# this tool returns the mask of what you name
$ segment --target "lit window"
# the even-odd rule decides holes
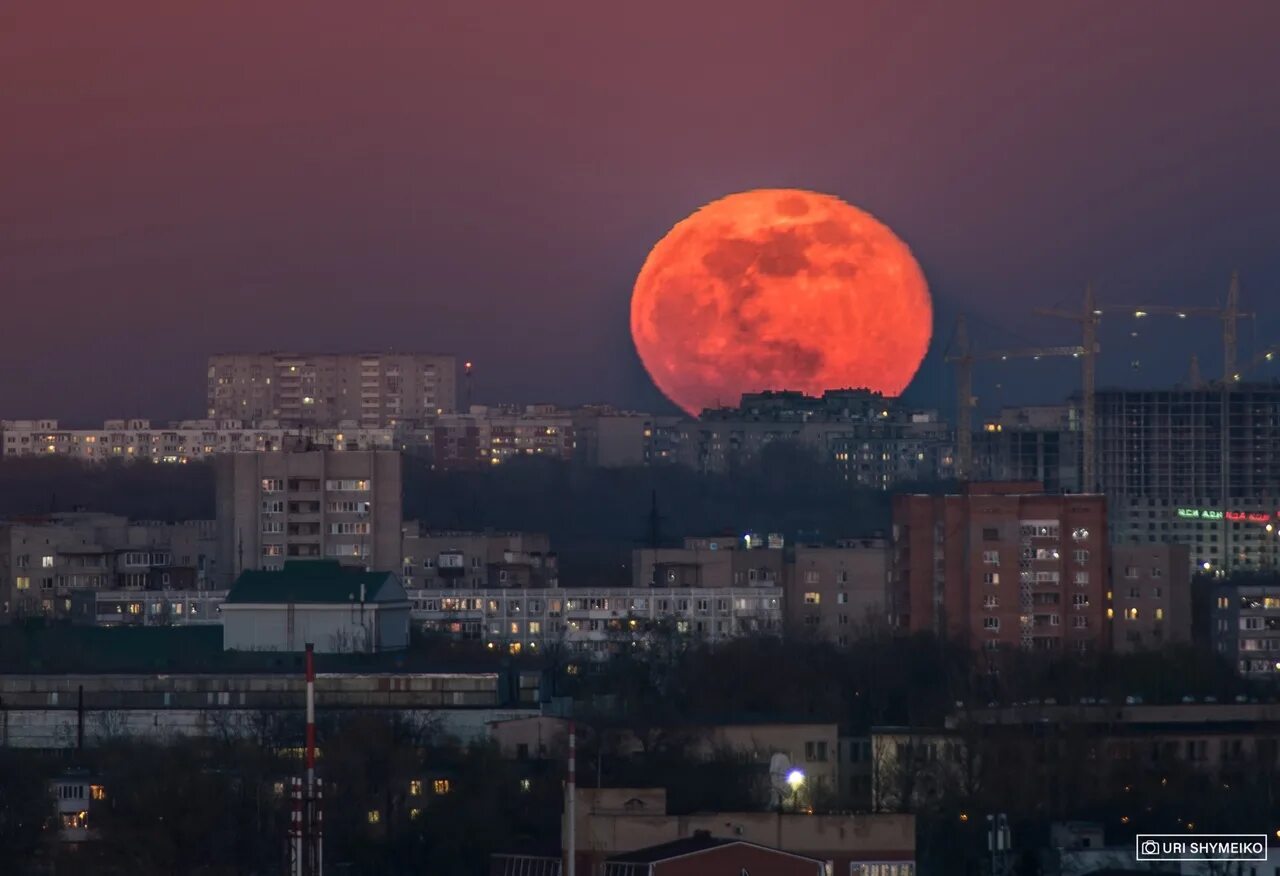
[[[374,810],[369,810],[367,814],[367,819],[369,824],[379,824],[381,820],[381,811],[376,809]]]
[[[54,565],[54,557],[50,555],[42,556],[42,568],[52,568]]]
[[[15,580],[15,586],[17,590],[28,590],[30,587],[30,578],[26,576],[18,576]]]
[[[423,788],[422,780],[412,780],[409,785],[409,792],[410,796],[421,796]]]
[[[520,781],[520,791],[528,793],[531,789],[531,780],[527,778],[522,778]]]
[[[820,604],[820,593],[811,591],[804,594],[804,603],[806,604],[815,605]]]
[[[409,815],[411,820],[418,820],[421,816],[421,808],[410,808]]]
[[[450,793],[451,788],[449,779],[437,779],[433,781],[433,789],[435,794],[440,795],[444,795]]]
[[[1164,612],[1163,608],[1155,608],[1155,620],[1163,620],[1164,616]]]
[[[1138,608],[1127,608],[1124,613],[1126,620],[1134,620],[1138,619]]]
[[[96,800],[98,801],[105,800],[105,789],[103,785],[95,784],[90,786],[91,795],[90,795],[92,800]]]

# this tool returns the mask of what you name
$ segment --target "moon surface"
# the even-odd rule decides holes
[[[706,205],[674,226],[651,250],[637,278],[631,302],[631,332],[641,360],[660,390],[679,407],[695,416],[708,408],[737,405],[743,392],[790,389],[817,396],[827,389],[864,388],[896,397],[908,386],[926,353],[932,332],[932,305],[924,275],[908,247],[888,227],[869,214],[833,196],[803,190],[761,189],[730,195]]]

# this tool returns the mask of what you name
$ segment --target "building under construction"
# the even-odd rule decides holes
[[[1188,545],[1194,564],[1207,571],[1280,567],[1280,405],[1280,383],[1236,383],[1228,388],[1219,386],[1152,390],[1100,390],[1096,397],[1099,488],[1108,498],[1111,534],[1115,543],[1149,543],[1173,541]]]

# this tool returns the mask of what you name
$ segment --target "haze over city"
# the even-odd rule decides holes
[[[1280,78],[1275,4],[1233,3],[1205,15],[1195,4],[817,3],[787,11],[762,3],[629,6],[574,1],[482,11],[462,2],[352,11],[346,4],[219,4],[198,8],[146,0],[108,6],[32,4],[10,13],[0,55],[5,74],[0,223],[9,337],[1,353],[0,410],[7,416],[193,416],[209,352],[252,349],[437,350],[476,360],[476,401],[598,401],[668,410],[638,361],[626,326],[629,292],[648,250],[678,219],[717,196],[765,185],[829,191],[885,220],[916,252],[935,296],[934,346],[907,397],[928,405],[949,405],[953,384],[940,358],[958,312],[969,312],[978,345],[1078,342],[1069,326],[1030,316],[1032,306],[1076,301],[1090,279],[1102,298],[1206,305],[1223,296],[1230,270],[1241,270],[1243,306],[1259,316],[1241,329],[1243,347],[1280,340],[1279,263],[1272,241],[1280,224],[1280,109],[1263,86]],[[1220,357],[1204,324],[1131,330],[1117,320],[1104,327],[1101,383],[1158,384],[1185,372],[1188,352],[1198,352],[1207,373]],[[1077,370],[1062,362],[980,378],[982,404],[1015,403],[1076,388]]]

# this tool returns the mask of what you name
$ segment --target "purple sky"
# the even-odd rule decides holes
[[[1104,299],[1212,303],[1235,266],[1258,324],[1241,327],[1245,349],[1280,339],[1280,52],[1280,4],[1260,2],[899,3],[548,0],[542,3],[102,2],[8,4],[0,13],[0,275],[4,307],[0,353],[0,418],[44,415],[93,420],[109,415],[196,416],[203,406],[203,357],[212,350],[275,348],[448,350],[476,360],[476,398],[659,404],[627,335],[629,288],[651,244],[696,206],[734,190],[791,185],[833,193],[880,216],[915,249],[936,295],[935,349],[910,394],[929,403],[949,401],[952,381],[937,355],[959,310],[973,313],[977,343],[1072,342],[1070,327],[1029,316],[1030,307],[1073,301],[1088,278]],[[1104,334],[1103,380],[1171,383],[1196,349],[1207,374],[1217,375],[1216,323],[1111,325]],[[1059,397],[1077,384],[1074,367],[1065,362],[980,372],[977,389],[987,404]]]

